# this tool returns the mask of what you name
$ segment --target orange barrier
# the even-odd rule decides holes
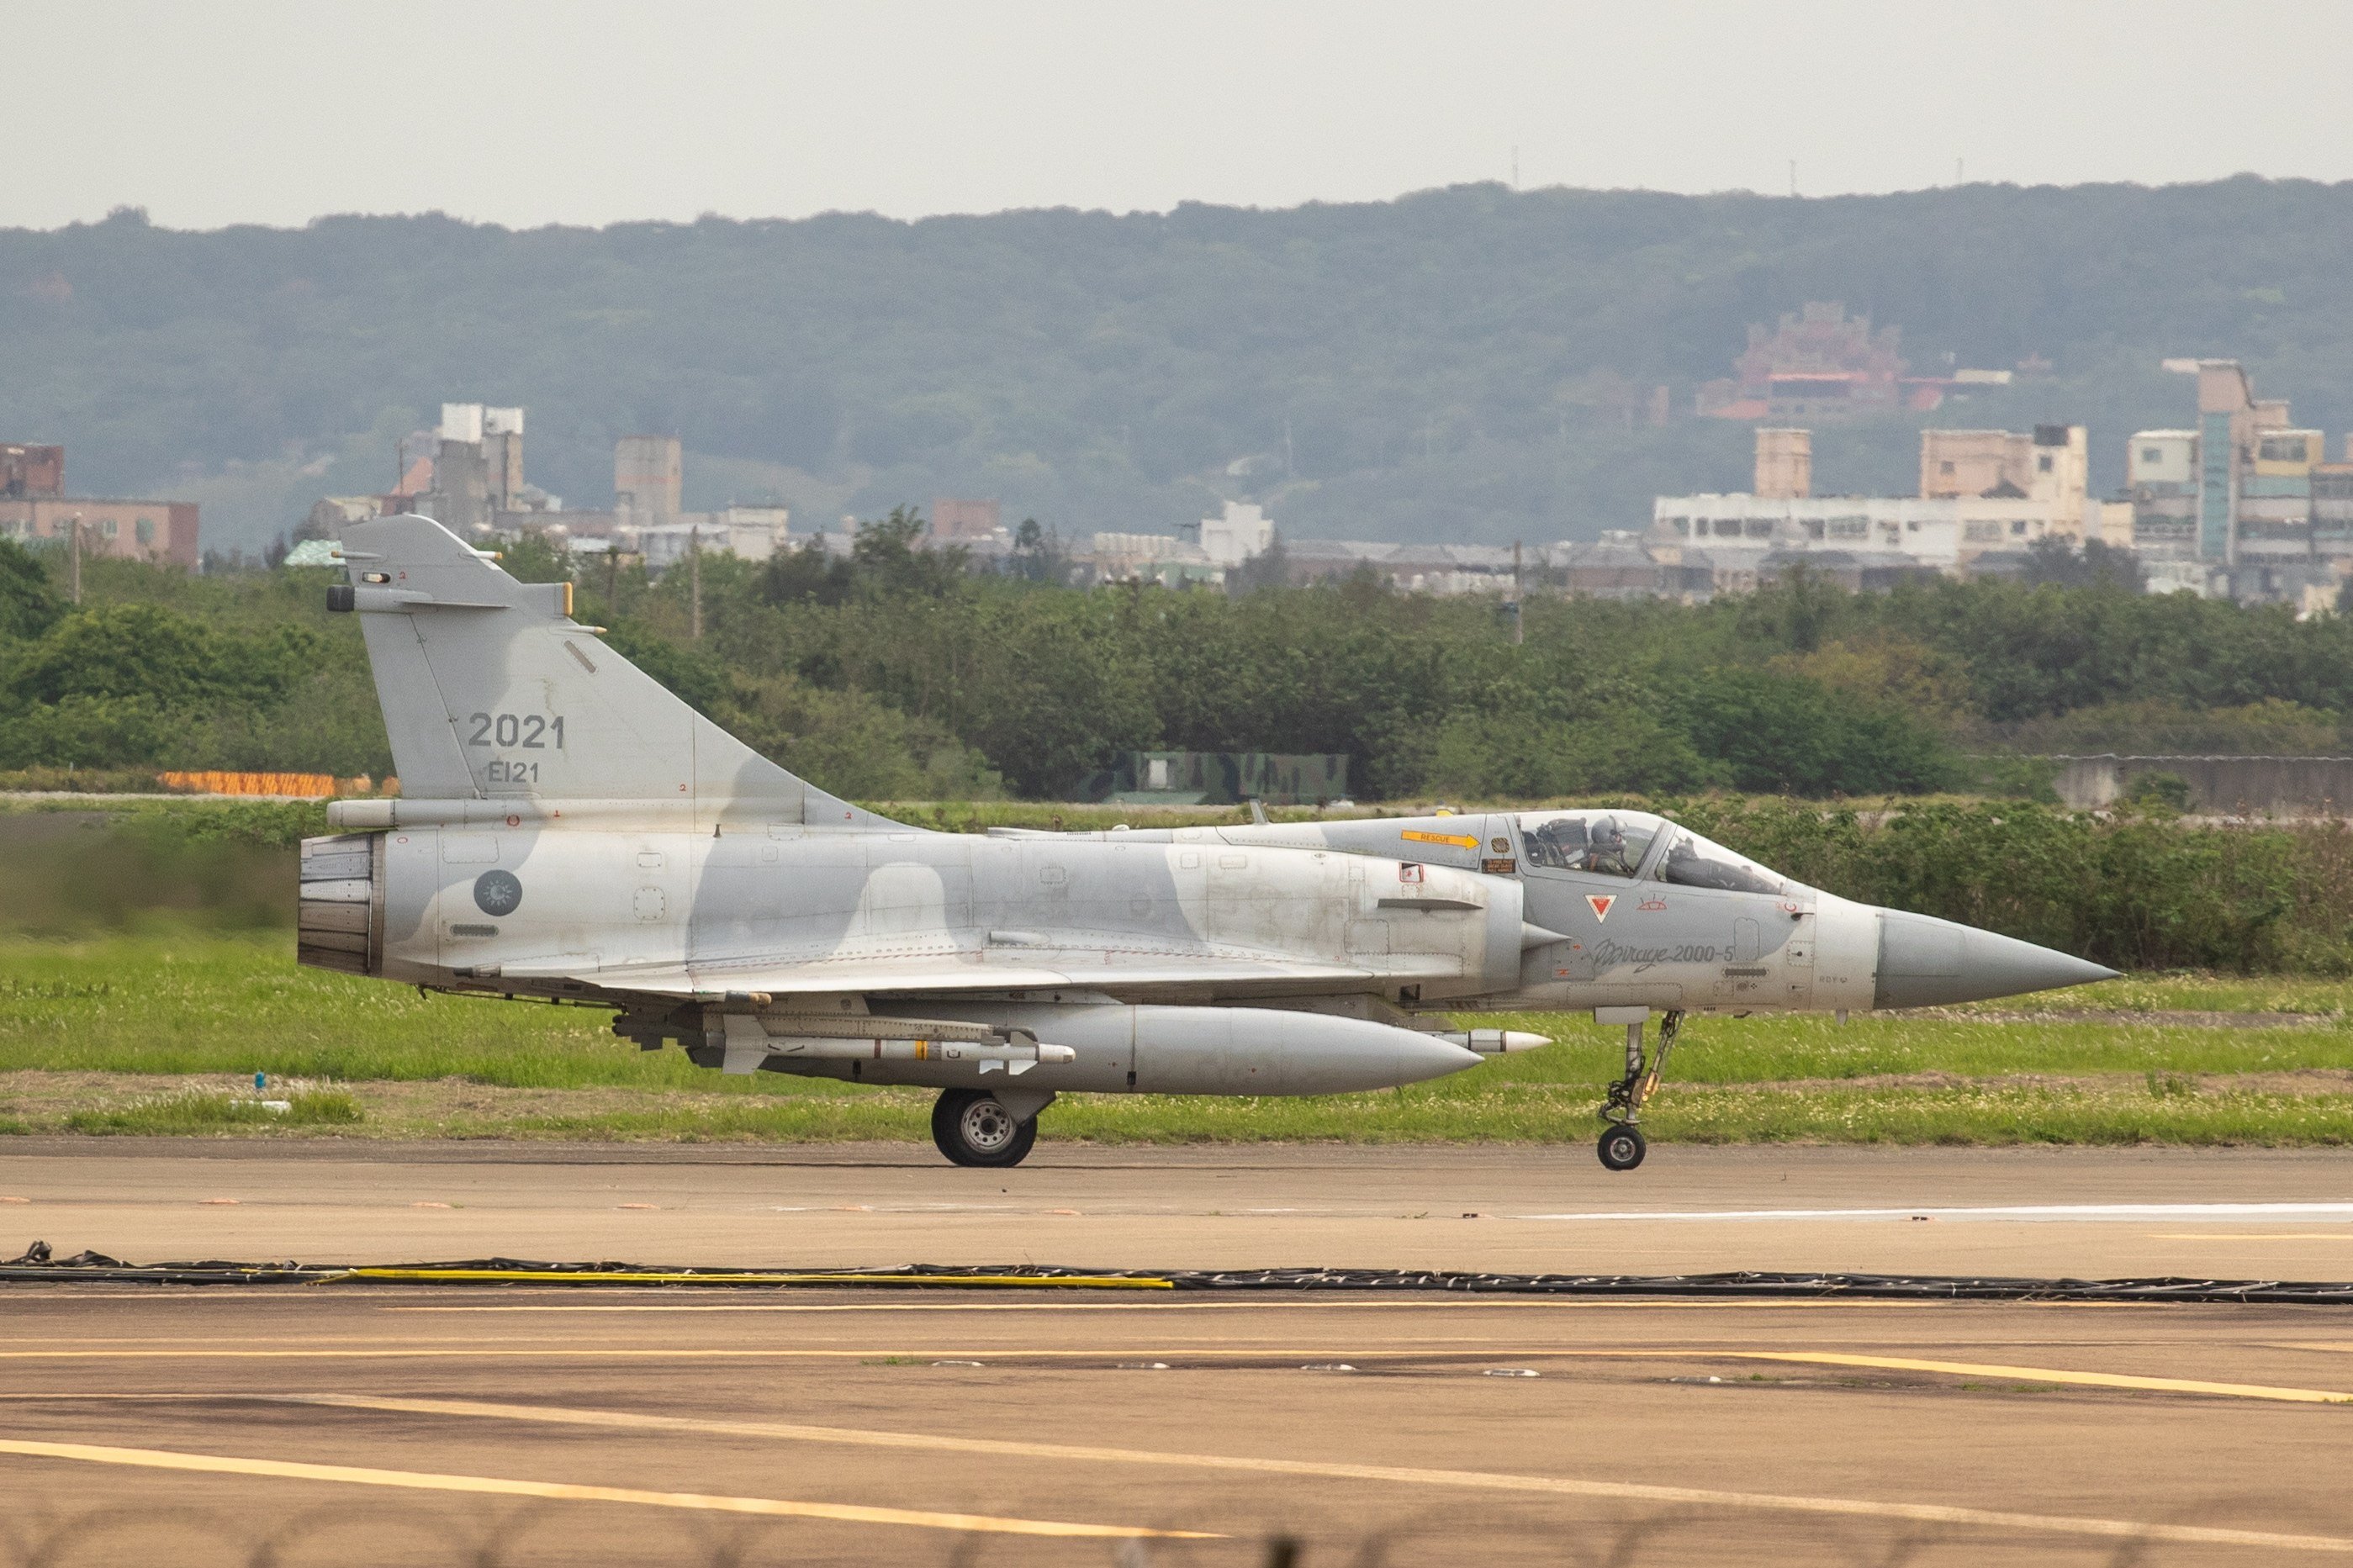
[[[268,772],[196,771],[160,773],[157,778],[168,790],[235,796],[278,796],[316,798],[379,793],[374,781],[366,775],[343,780],[328,773]],[[397,794],[397,779],[386,779],[382,793]]]

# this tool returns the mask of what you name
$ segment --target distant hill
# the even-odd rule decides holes
[[[434,216],[325,218],[300,230],[164,231],[133,212],[52,232],[0,231],[0,439],[63,440],[77,490],[190,494],[206,502],[208,543],[256,549],[325,492],[385,489],[398,432],[433,418],[442,399],[526,405],[530,477],[580,506],[608,504],[613,436],[667,429],[685,438],[691,503],[775,495],[824,518],[946,494],[989,495],[1067,532],[1165,529],[1229,496],[1264,500],[1286,534],[1538,542],[1644,521],[1652,493],[1746,483],[1748,428],[1692,416],[1694,389],[1728,372],[1751,324],[1825,300],[1900,328],[1914,374],[2047,359],[2052,374],[1926,415],[1939,425],[2091,424],[2099,483],[2117,483],[2129,430],[2188,421],[2190,384],[2158,369],[2163,355],[2236,355],[2306,423],[2340,433],[2353,418],[2353,186],[2242,178],[2193,187],[1961,188],[1887,196],[1810,199],[1457,187],[1377,204],[1261,211],[1189,205],[1155,216],[1047,210],[902,223],[867,216],[513,231]],[[1818,435],[1819,488],[1909,488],[1918,415]],[[1626,401],[1662,384],[1675,416],[1653,428]]]

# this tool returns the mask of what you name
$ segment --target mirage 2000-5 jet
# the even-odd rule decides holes
[[[569,584],[523,584],[435,521],[411,514],[350,525],[330,606],[359,614],[403,794],[331,805],[336,834],[301,847],[301,961],[438,990],[611,1007],[615,1033],[651,1050],[676,1041],[699,1066],[940,1089],[932,1125],[941,1152],[962,1165],[1011,1166],[1031,1150],[1039,1114],[1061,1092],[1293,1096],[1366,1090],[1430,1079],[1547,1042],[1540,1034],[1455,1026],[1447,1013],[1577,1009],[1627,1030],[1624,1068],[1600,1110],[1602,1163],[1623,1171],[1644,1157],[1639,1121],[1686,1015],[1905,1007],[1989,998],[2109,978],[2111,970],[1999,934],[1851,901],[1799,884],[1655,816],[1628,811],[1559,810],[1090,833],[941,834],[892,822],[814,788],[712,724],[570,617]]]

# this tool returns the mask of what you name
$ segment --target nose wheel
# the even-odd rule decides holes
[[[1610,1171],[1630,1171],[1641,1163],[1646,1152],[1646,1140],[1637,1126],[1630,1125],[1612,1125],[1605,1131],[1599,1141],[1598,1152],[1601,1163]]]
[[[1645,1051],[1644,1023],[1628,1024],[1624,1076],[1609,1086],[1605,1103],[1599,1113],[1608,1124],[1596,1149],[1602,1165],[1612,1172],[1631,1170],[1641,1164],[1648,1144],[1637,1123],[1642,1106],[1655,1091],[1680,1030],[1683,1014],[1676,1010],[1663,1013],[1655,1056]]]

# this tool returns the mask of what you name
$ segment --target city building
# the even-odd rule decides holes
[[[64,476],[65,452],[61,446],[0,444],[0,534],[22,542],[69,542],[79,523],[81,548],[86,554],[171,563],[194,570],[200,564],[197,503],[160,500],[79,497],[66,494]]]
[[[1942,376],[1910,376],[1901,353],[1901,329],[1891,326],[1874,329],[1869,315],[1850,316],[1839,302],[1809,301],[1796,313],[1784,313],[1776,326],[1750,325],[1746,350],[1734,361],[1734,376],[1704,383],[1697,390],[1694,405],[1699,416],[1740,420],[1822,424],[1895,410],[1934,411],[1948,397],[1965,397],[1983,389],[2010,384],[2019,374],[2049,374],[2050,363],[2036,355],[2020,363],[2019,371],[1957,368]]]
[[[765,561],[782,549],[788,549],[788,508],[771,505],[732,505],[716,512],[686,514],[670,522],[617,529],[621,540],[597,544],[573,541],[575,550],[617,549],[620,542],[634,542],[636,548],[622,552],[641,555],[649,573],[656,575],[684,560],[691,552],[727,552],[747,561]]]
[[[1273,525],[1258,505],[1227,501],[1219,518],[1207,519],[1193,526],[1200,551],[1212,564],[1232,567],[1271,548],[1274,539]]]
[[[2034,500],[2047,504],[2054,517],[2081,517],[2090,490],[2088,431],[2082,426],[2038,425],[2031,433],[1968,429],[1928,429],[1921,431],[1920,496],[1925,499],[1998,498]]]
[[[322,497],[298,531],[298,538],[332,538],[345,523],[371,515],[412,512],[431,516],[462,536],[487,544],[539,532],[581,556],[615,554],[643,563],[655,575],[698,550],[759,561],[790,546],[788,508],[772,504],[732,504],[714,512],[683,510],[683,456],[680,437],[662,435],[625,436],[615,442],[615,505],[609,510],[577,510],[525,480],[523,460],[524,409],[445,403],[438,428],[403,439],[398,462],[401,476],[393,491],[379,497]]]
[[[2192,428],[2137,431],[2128,440],[2126,468],[2126,493],[2131,506],[2136,547],[2146,559],[2195,561],[2198,557],[2199,433]]]
[[[659,526],[679,521],[682,510],[683,449],[679,437],[657,436],[623,436],[615,445],[614,513],[617,522],[624,526]]]
[[[941,542],[976,544],[998,542],[1004,536],[1000,503],[995,500],[976,500],[940,497],[932,500],[929,516],[929,538]]]
[[[2198,421],[2194,427],[2136,431],[2127,447],[2126,500],[2130,506],[2133,541],[2157,584],[2252,602],[2291,603],[2302,609],[2334,604],[2337,589],[2353,572],[2353,445],[2345,463],[2328,463],[2325,432],[2294,425],[2288,399],[2258,398],[2241,363],[2227,358],[2165,361],[2167,369],[2195,377]]]
[[[406,503],[395,509],[430,515],[463,536],[491,528],[501,512],[545,510],[546,498],[533,493],[523,479],[523,409],[444,403],[429,473],[421,473],[404,452],[403,473],[392,498]],[[421,488],[409,488],[417,480],[425,480]]]
[[[17,444],[0,444],[0,499],[58,498],[63,495],[64,447],[56,445],[36,446]]]
[[[1821,421],[1837,420],[1899,406],[1904,397],[1900,328],[1887,327],[1874,331],[1869,315],[1849,316],[1840,303],[1814,301],[1780,317],[1777,327],[1749,326],[1746,350],[1736,360],[1734,377],[1704,384],[1698,395],[1697,413],[1729,418]]]
[[[1811,493],[1811,432],[1806,428],[1766,428],[1756,431],[1754,492],[1762,498],[1785,499],[1808,496]]]
[[[1446,596],[1479,594],[1509,595],[1515,584],[1515,552],[1509,547],[1461,544],[1411,544],[1345,540],[1304,540],[1283,544],[1289,578],[1296,583],[1342,580],[1368,572],[1397,591]]]
[[[2077,541],[2104,533],[2111,514],[2088,495],[2088,432],[2083,426],[2043,426],[2026,432],[1924,429],[1921,437],[1921,495],[1911,497],[1815,496],[1811,492],[1810,436],[1803,429],[1761,427],[1756,432],[1755,475],[1751,492],[1657,498],[1643,547],[1653,552],[1683,545],[1704,552],[1714,593],[1739,592],[1774,578],[1781,557],[1813,557],[1811,568],[1858,586],[1876,586],[1922,574],[1964,574],[1984,558],[2014,554],[2048,537]],[[1695,562],[1680,556],[1683,594],[1696,593]]]

